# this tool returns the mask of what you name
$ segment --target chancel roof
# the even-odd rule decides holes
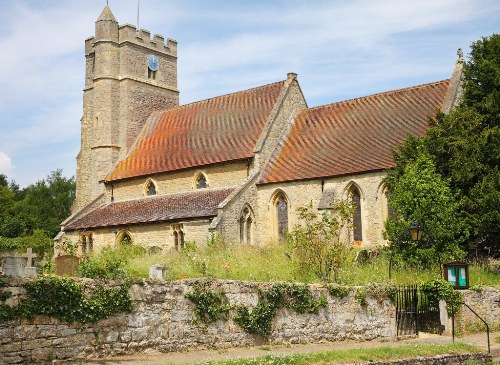
[[[286,82],[282,81],[255,88],[213,98],[178,107],[155,114],[145,127],[128,156],[117,164],[113,171],[107,176],[106,181],[111,181],[200,166],[252,157],[255,146]]]
[[[417,136],[422,135],[428,127],[428,118],[436,113],[442,107],[450,80],[436,82],[344,101],[304,110],[298,114],[290,131],[282,140],[263,172],[259,180],[260,184],[353,174],[389,168],[393,166],[392,150],[410,134]]]
[[[70,222],[64,227],[65,231],[136,224],[169,221],[174,221],[180,219],[210,218],[217,215],[217,207],[230,193],[234,191],[234,187],[224,189],[202,189],[194,192],[182,193],[165,196],[152,196],[139,199],[106,203],[89,212],[89,213]]]

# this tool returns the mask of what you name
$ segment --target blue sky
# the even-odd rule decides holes
[[[299,80],[310,107],[374,93],[449,78],[455,61],[457,48],[461,47],[468,54],[470,44],[480,38],[500,31],[500,3],[496,0],[353,0],[349,1],[293,0],[141,0],[140,27],[178,40],[178,67],[181,104],[284,79],[288,71],[299,73]],[[24,187],[45,177],[53,170],[61,167],[65,176],[74,176],[76,167],[75,158],[79,150],[84,74],[84,39],[94,34],[95,21],[105,5],[106,0],[0,0],[0,93],[0,171]],[[109,5],[120,24],[136,22],[137,0],[109,0]]]

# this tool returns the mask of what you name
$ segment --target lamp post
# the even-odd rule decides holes
[[[422,226],[415,220],[412,225],[408,229],[409,234],[410,232],[410,237],[411,241],[420,241],[422,238],[424,230]],[[393,254],[394,250],[393,249],[393,245],[391,245],[391,252],[389,264],[389,279],[393,278],[392,277],[392,268]],[[398,243],[406,232],[406,230],[403,230],[398,236],[394,242],[394,243]]]
[[[408,229],[410,233],[412,242],[413,241],[420,241],[422,237],[424,231],[422,226],[415,220],[412,225]]]

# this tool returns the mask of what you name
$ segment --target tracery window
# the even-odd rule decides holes
[[[251,210],[247,205],[242,210],[239,221],[240,227],[240,243],[247,244],[253,244],[254,240],[253,235],[253,230],[254,232],[253,225],[254,220],[253,218],[253,214]]]
[[[288,230],[288,201],[284,193],[280,192],[274,197],[273,203],[274,207],[275,223],[276,235],[279,240],[284,240],[285,234]]]
[[[174,246],[177,251],[179,251],[185,248],[185,235],[183,229],[183,225],[181,224],[179,225],[174,225],[173,228]]]
[[[362,225],[361,202],[361,195],[359,189],[354,185],[352,185],[349,190],[349,199],[354,209],[353,216],[353,241],[362,241]]]

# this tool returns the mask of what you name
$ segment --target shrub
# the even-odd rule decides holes
[[[460,305],[463,301],[461,292],[454,290],[452,285],[448,282],[442,279],[437,280],[433,280],[420,284],[420,290],[428,296],[429,302],[433,305],[438,305],[439,300],[445,300],[447,304],[447,309],[450,314],[452,313],[452,307],[454,313],[457,313],[460,308]]]
[[[132,258],[144,255],[146,251],[143,247],[135,245],[124,245],[117,249],[109,247],[104,248],[98,253],[87,255],[82,261],[77,271],[78,276],[96,279],[118,279],[128,277],[127,268],[128,261]]]
[[[346,263],[349,253],[353,249],[347,235],[352,225],[353,208],[347,202],[339,202],[334,205],[333,214],[323,213],[320,218],[312,207],[312,203],[304,207],[297,208],[300,220],[304,223],[301,225],[296,225],[286,236],[287,245],[290,249],[291,253],[290,257],[298,263],[299,270],[303,276],[307,276],[307,272],[312,272],[323,281],[338,281],[339,271]]]

